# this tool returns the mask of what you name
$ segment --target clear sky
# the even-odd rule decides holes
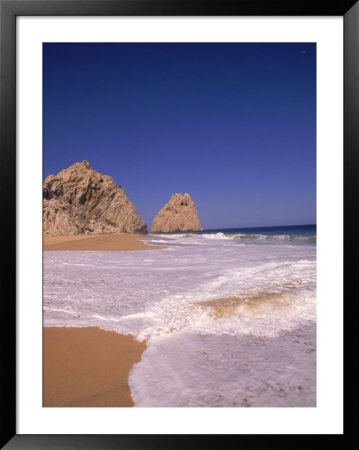
[[[150,228],[154,217],[174,193],[189,193],[196,204],[204,229],[256,226],[307,224],[316,223],[316,44],[265,44],[44,44],[43,74],[44,78],[44,176],[55,174],[77,161],[89,160],[94,170],[111,176],[124,190]]]

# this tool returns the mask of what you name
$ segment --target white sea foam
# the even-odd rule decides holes
[[[277,406],[278,407],[299,406],[314,407],[316,400],[315,384],[316,376],[315,327],[302,327],[290,333],[285,332],[279,337],[268,339],[227,335],[216,336],[193,333],[182,333],[154,338],[150,341],[140,363],[136,364],[130,374],[129,382],[135,406],[180,407],[204,407],[208,406],[221,407]]]
[[[224,366],[232,364],[219,351],[223,343],[224,355],[230,355],[230,343],[253,345],[252,351],[267,358],[260,348],[262,340],[276,340],[285,333],[293,333],[304,327],[315,327],[316,309],[316,248],[314,244],[296,240],[228,239],[224,233],[202,234],[153,235],[153,245],[160,243],[168,246],[167,250],[148,253],[148,251],[124,252],[44,252],[44,324],[55,326],[98,326],[124,333],[131,333],[139,339],[149,339],[148,349],[144,353],[142,362],[136,365],[130,382],[136,404],[146,405],[153,400],[153,386],[143,384],[143,379],[155,378],[158,388],[168,390],[170,385],[178,397],[181,392],[181,382],[168,384],[169,373],[174,375],[179,368],[160,353],[161,346],[174,353],[184,348],[188,358],[180,377],[186,377],[192,371],[189,394],[180,405],[230,405],[230,395],[221,391],[219,398],[194,393],[196,383],[201,382],[196,373],[201,370],[207,373],[208,383],[216,385],[219,376],[216,370],[212,378],[210,362],[220,357]],[[201,367],[193,358],[193,352],[204,343],[210,356],[207,365]],[[162,374],[152,375],[159,363],[169,366]],[[289,388],[287,402],[295,402],[296,395]],[[268,360],[263,367],[271,380]],[[171,395],[165,400],[159,395],[159,405],[171,400]],[[270,403],[265,395],[262,400],[263,405]],[[288,337],[288,345],[295,345]],[[234,366],[239,367],[234,357]],[[238,404],[245,401],[241,397]]]
[[[223,232],[220,232],[216,233],[204,234],[200,235],[200,236],[205,239],[228,239],[229,237],[229,235],[225,235]]]

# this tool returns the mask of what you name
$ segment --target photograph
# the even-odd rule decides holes
[[[118,43],[44,42],[42,46],[43,78],[43,177],[42,184],[43,268],[42,290],[43,356],[43,407],[139,407],[312,408],[317,407],[316,309],[317,265],[316,246],[317,190],[317,47],[315,42],[235,42]]]

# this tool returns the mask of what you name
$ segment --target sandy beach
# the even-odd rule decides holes
[[[128,407],[134,404],[128,384],[128,375],[133,365],[140,360],[142,354],[146,347],[146,343],[135,340],[132,336],[119,334],[111,331],[105,331],[96,327],[73,328],[59,327],[45,327],[43,335],[43,406],[48,407]]]
[[[46,251],[123,251],[146,250],[156,250],[166,248],[166,247],[147,245],[143,241],[151,239],[145,235],[137,234],[115,233],[112,234],[85,235],[61,236],[44,236],[43,243],[43,250]]]

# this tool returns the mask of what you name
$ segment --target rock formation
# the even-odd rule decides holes
[[[68,168],[63,170],[56,175],[49,175],[43,185],[43,230],[45,235],[74,235],[84,233],[110,233],[115,232],[138,233],[147,233],[147,228],[145,222],[139,215],[134,205],[128,198],[123,188],[117,185],[111,177],[94,171],[88,161],[82,161],[74,164]]]
[[[198,213],[196,207],[189,194],[187,192],[183,195],[177,193],[172,196],[169,201],[159,212],[155,218],[152,225],[151,232],[156,233],[162,232],[166,233],[173,232],[184,232],[201,231],[203,230],[201,226]]]

